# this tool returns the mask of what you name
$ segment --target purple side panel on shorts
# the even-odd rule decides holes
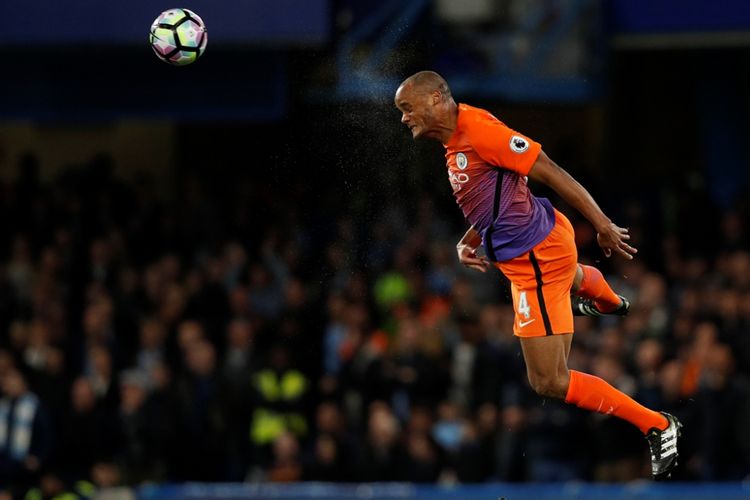
[[[504,176],[497,219],[488,227],[481,232],[487,256],[493,255],[493,250],[497,263],[512,259],[529,251],[547,237],[554,226],[555,220],[554,208],[548,199],[535,197],[531,193],[526,184],[526,179],[510,171],[503,171]],[[489,242],[487,237],[490,226],[492,228]],[[491,244],[491,251],[487,246]]]

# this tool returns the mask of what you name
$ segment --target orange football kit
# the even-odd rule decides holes
[[[469,222],[480,235],[487,257],[510,280],[515,314],[514,335],[524,338],[573,333],[574,328],[570,294],[577,268],[577,252],[571,222],[546,199],[533,196],[527,185],[527,177],[541,151],[541,145],[508,127],[487,111],[459,103],[456,129],[445,146],[449,179],[457,202]],[[617,416],[636,425],[644,434],[653,429],[666,429],[669,424],[665,416],[644,407],[600,378],[570,369],[570,381],[565,401],[587,410]],[[620,304],[620,298],[614,293],[596,268],[582,265],[583,281],[577,293],[614,308]]]

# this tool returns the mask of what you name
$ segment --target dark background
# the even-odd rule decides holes
[[[741,480],[750,472],[749,400],[750,346],[749,162],[750,10],[745,3],[617,1],[442,1],[200,2],[187,6],[203,17],[209,32],[208,50],[195,64],[177,69],[159,61],[145,42],[149,24],[161,9],[151,2],[59,4],[40,0],[1,6],[0,77],[0,346],[4,401],[17,401],[10,379],[17,373],[38,403],[29,449],[19,458],[0,445],[0,484],[17,496],[40,484],[45,495],[74,490],[79,479],[94,487],[180,481],[400,481],[434,483],[502,481],[628,481],[649,476],[644,444],[629,426],[532,395],[512,332],[509,294],[499,272],[477,277],[458,266],[454,246],[467,227],[449,191],[440,144],[412,142],[391,100],[400,80],[420,69],[435,69],[446,77],[457,100],[489,109],[507,124],[542,143],[545,151],[587,187],[613,221],[630,228],[640,253],[634,263],[602,259],[590,226],[542,186],[533,187],[573,218],[581,260],[601,267],[616,290],[631,296],[635,310],[625,321],[579,321],[570,366],[593,372],[653,408],[673,411],[687,424],[683,466],[675,475],[685,481]],[[280,398],[268,381],[287,377],[296,389]],[[274,413],[274,425],[260,438],[259,411]]]

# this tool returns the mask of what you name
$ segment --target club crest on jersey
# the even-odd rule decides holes
[[[468,165],[468,161],[466,155],[463,153],[458,153],[456,156],[456,162],[458,169],[462,170],[466,169]]]
[[[516,153],[522,153],[528,150],[529,146],[529,142],[525,139],[517,135],[513,135],[510,140],[510,149]]]

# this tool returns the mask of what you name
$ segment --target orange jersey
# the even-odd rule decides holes
[[[459,104],[456,129],[445,146],[448,173],[455,197],[466,218],[482,236],[487,255],[493,262],[509,260],[528,251],[543,240],[550,233],[555,220],[554,209],[547,199],[533,197],[528,188],[526,177],[540,154],[542,145],[509,128],[487,111],[464,104]]]

